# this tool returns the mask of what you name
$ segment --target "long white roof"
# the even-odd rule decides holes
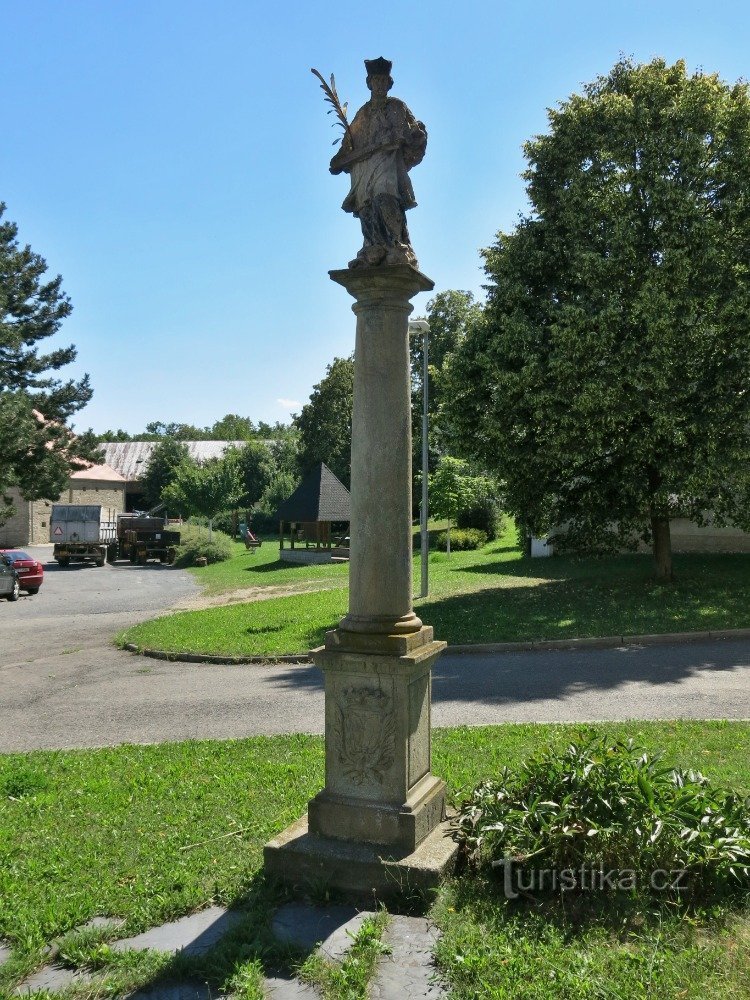
[[[132,441],[130,442],[112,442],[102,445],[104,452],[104,464],[115,470],[129,482],[139,481],[144,474],[153,450],[159,442],[147,441]],[[220,458],[229,447],[243,447],[246,441],[185,441],[190,457],[195,461],[201,463],[214,458]]]

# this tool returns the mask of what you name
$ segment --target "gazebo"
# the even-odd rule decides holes
[[[331,528],[333,522],[349,524],[351,517],[350,492],[323,462],[305,477],[300,485],[288,499],[280,505],[276,515],[279,524],[280,558],[285,561],[299,563],[320,563],[349,559],[348,538],[345,545],[334,544]],[[288,537],[286,530],[287,524],[289,528]]]

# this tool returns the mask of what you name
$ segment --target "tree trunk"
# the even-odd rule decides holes
[[[651,517],[653,553],[655,562],[656,579],[661,582],[671,582],[673,578],[670,524],[669,518],[652,512]]]
[[[447,528],[446,537],[446,552],[449,557],[451,552],[450,543],[450,530],[451,526],[450,521]]]

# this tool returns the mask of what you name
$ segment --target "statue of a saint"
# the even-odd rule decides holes
[[[341,207],[360,219],[364,240],[362,249],[348,266],[407,263],[417,268],[417,260],[410,242],[405,212],[417,204],[408,171],[423,159],[427,141],[425,125],[416,120],[402,100],[387,96],[393,84],[390,72],[393,63],[381,57],[374,60],[365,60],[370,100],[360,109],[347,129],[340,148],[331,160],[330,169],[333,174],[350,173],[351,189]]]

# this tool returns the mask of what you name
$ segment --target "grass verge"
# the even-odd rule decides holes
[[[68,939],[64,961],[97,974],[96,994],[116,997],[167,976],[191,977],[250,1000],[259,997],[261,970],[283,963],[297,964],[304,958],[280,951],[269,936],[268,916],[281,897],[260,875],[262,844],[296,817],[323,781],[323,743],[318,737],[289,736],[78,751],[44,751],[0,756],[0,937],[13,945],[11,961],[0,968],[0,995],[8,994],[26,973],[43,962],[42,947],[97,915],[125,918],[124,936],[217,902],[241,908],[244,921],[220,946],[202,959],[170,958],[150,953],[118,954],[96,936]],[[442,891],[434,912],[446,934],[440,949],[441,964],[460,997],[647,997],[652,987],[668,997],[748,997],[750,922],[743,907],[685,914],[644,910],[636,901],[623,913],[608,907],[595,921],[588,912],[549,913],[503,903],[494,886],[460,881]],[[580,732],[632,736],[649,748],[663,747],[673,763],[697,766],[712,778],[750,793],[750,724],[711,722],[641,723],[600,726],[526,725],[435,731],[434,767],[458,797],[505,764],[512,767],[540,746],[561,745]]]
[[[657,585],[652,578],[652,558],[648,555],[625,555],[603,559],[563,557],[533,560],[522,556],[515,544],[515,527],[509,524],[503,537],[479,551],[430,554],[430,597],[414,603],[418,614],[435,628],[435,634],[453,644],[564,639],[581,637],[716,630],[750,626],[750,555],[679,554],[674,558],[676,583]],[[240,555],[236,559],[200,570],[202,580],[227,580],[241,573],[271,581],[282,579],[289,585],[312,586],[319,580],[332,587],[340,579],[342,588],[167,615],[135,626],[117,636],[118,642],[167,651],[240,655],[268,655],[302,652],[322,642],[326,630],[335,627],[347,609],[346,566],[299,567],[271,562],[238,569],[256,556]],[[415,581],[419,576],[419,563],[415,556]]]

